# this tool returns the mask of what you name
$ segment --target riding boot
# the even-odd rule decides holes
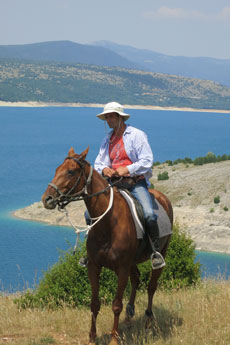
[[[150,244],[153,252],[152,253],[150,257],[153,270],[161,268],[165,266],[165,261],[161,253],[160,254],[159,237],[159,230],[158,226],[157,221],[151,221],[147,226],[147,232],[149,239]]]

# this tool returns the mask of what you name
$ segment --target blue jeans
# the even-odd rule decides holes
[[[129,190],[133,195],[140,203],[142,205],[144,216],[146,222],[147,228],[151,228],[152,224],[157,221],[157,216],[154,212],[152,201],[150,194],[149,195],[147,184],[145,179],[143,179],[139,181]]]

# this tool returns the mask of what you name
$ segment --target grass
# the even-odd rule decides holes
[[[162,291],[158,290],[155,297],[154,306],[155,319],[147,334],[144,327],[144,312],[147,301],[147,295],[137,294],[136,314],[129,327],[124,323],[124,312],[122,312],[120,325],[121,345],[177,345],[181,344],[186,345],[225,345],[230,344],[230,315],[229,311],[230,289],[230,281],[221,280],[217,281],[208,280],[202,282],[198,287],[171,291]],[[90,311],[84,308],[78,309],[71,309],[66,307],[56,310],[18,310],[13,301],[13,296],[0,296],[0,344],[25,345],[42,345],[46,344],[67,345],[82,345],[87,343],[90,324]],[[97,344],[105,345],[109,343],[110,333],[112,327],[113,317],[110,304],[109,306],[102,306],[98,319],[98,337]]]

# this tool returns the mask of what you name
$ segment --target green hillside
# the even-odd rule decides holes
[[[104,103],[114,100],[124,104],[137,105],[150,105],[184,107],[215,109],[230,109],[230,89],[214,82],[165,74],[154,73],[137,70],[114,67],[105,67],[93,65],[79,64],[71,64],[52,62],[38,62],[22,60],[18,60],[0,59],[0,100],[14,102],[23,101],[57,102]]]

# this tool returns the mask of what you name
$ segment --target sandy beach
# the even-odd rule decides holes
[[[54,103],[36,102],[32,101],[26,102],[10,102],[0,101],[0,106],[3,107],[86,107],[103,108],[105,104],[88,103],[90,104],[80,103]],[[147,105],[124,105],[124,108],[129,109],[134,109],[155,110],[160,110],[165,111],[163,110],[172,111],[177,111],[198,112],[221,113],[230,113],[230,110],[206,109],[185,108],[171,107],[166,107]]]

